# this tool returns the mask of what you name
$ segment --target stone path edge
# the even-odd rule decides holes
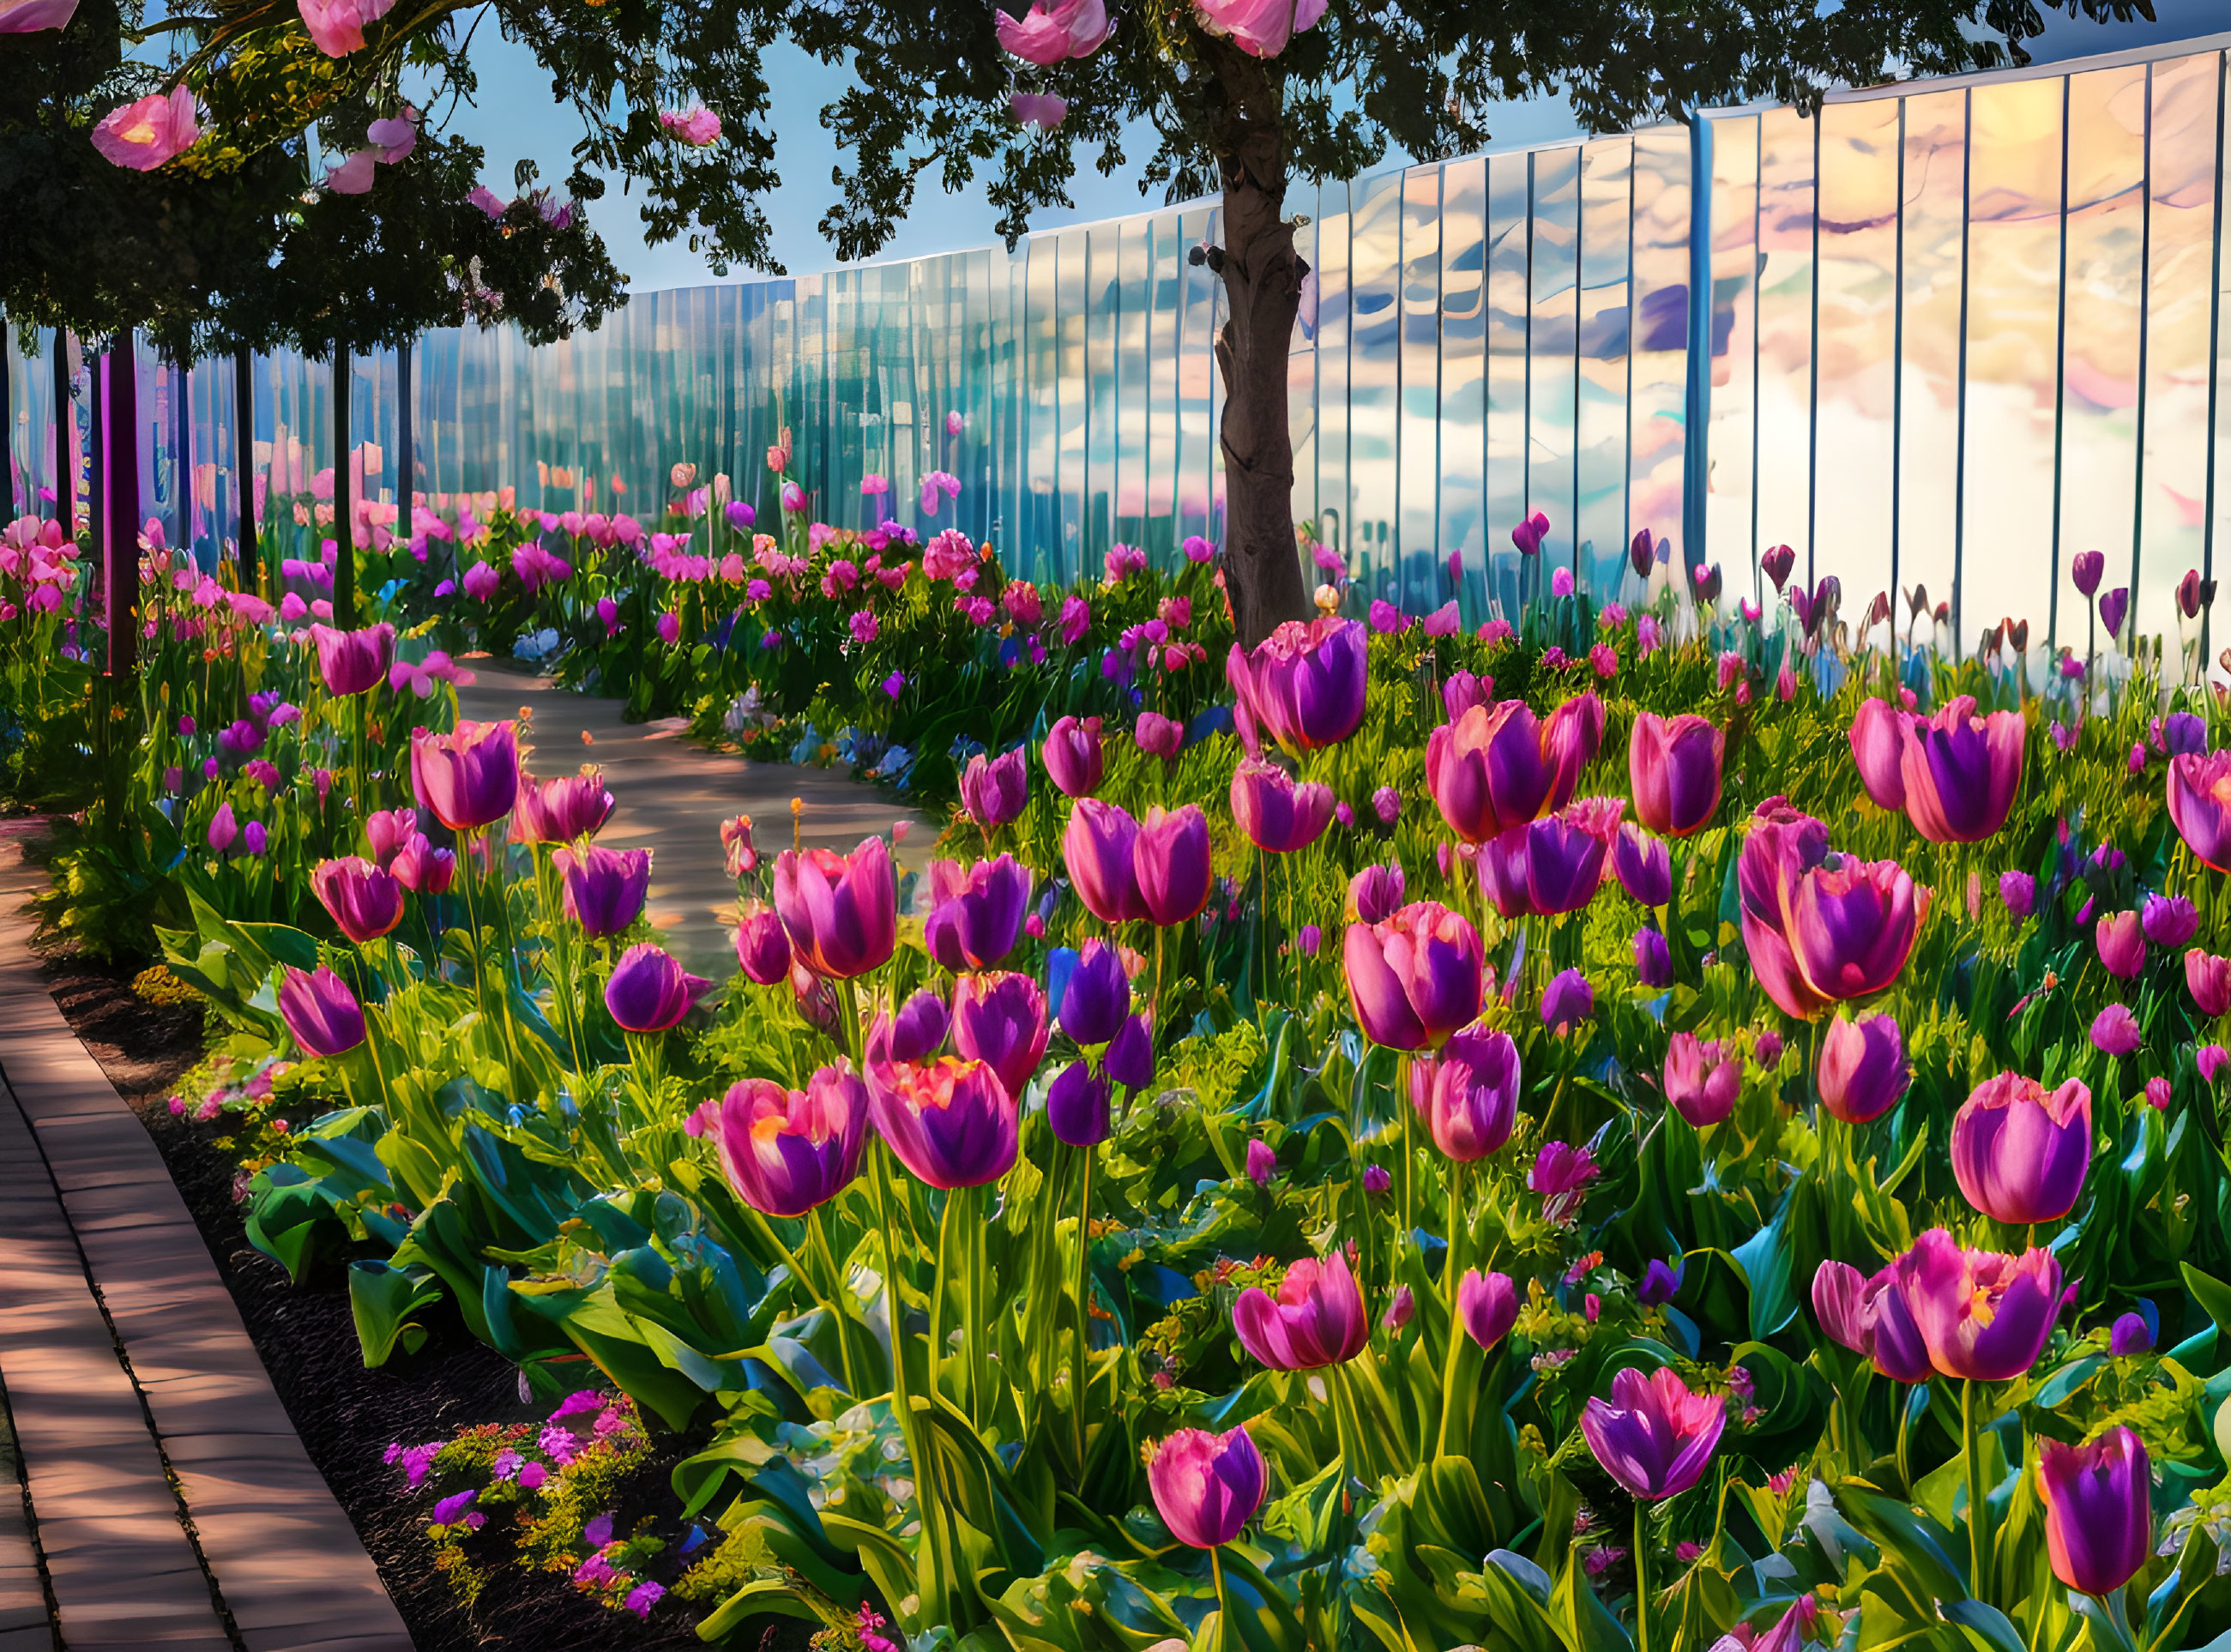
[[[48,1642],[20,1614],[28,1586],[49,1588],[70,1652],[105,1646],[244,1648],[245,1652],[411,1652],[412,1642],[356,1532],[296,1435],[200,1234],[150,1136],[72,1031],[46,988],[22,904],[43,882],[14,843],[0,843],[0,1221],[11,1241],[0,1247],[0,1368],[42,1561],[35,1583],[23,1577],[4,1508],[0,1508],[0,1652]],[[48,1535],[107,1554],[136,1511],[141,1535],[174,1563],[150,1579],[97,1564],[95,1594],[67,1577],[68,1552],[50,1549]],[[39,1370],[67,1357],[83,1382],[59,1391]],[[106,1411],[73,1414],[87,1383],[107,1396]],[[41,1250],[35,1240],[52,1212],[61,1216]],[[84,1448],[65,1462],[56,1452],[74,1440]]]

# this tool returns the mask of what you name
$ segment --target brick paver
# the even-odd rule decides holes
[[[0,1479],[0,1652],[51,1652],[56,1628],[69,1651],[409,1652],[411,1640],[358,1537],[294,1431],[202,1239],[150,1138],[61,1017],[29,950],[22,901],[39,885],[10,844],[0,844],[0,1375],[30,1507],[27,1520],[8,1476]],[[50,1584],[60,1623],[49,1626],[45,1590]]]

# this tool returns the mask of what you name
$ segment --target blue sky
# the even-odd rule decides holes
[[[844,87],[844,73],[786,47],[769,52],[768,70],[782,185],[768,203],[776,256],[794,275],[829,268],[837,262],[816,226],[835,191],[829,175],[839,159],[833,139],[819,123],[819,110]],[[490,184],[508,195],[514,163],[522,157],[535,159],[547,182],[563,178],[580,133],[577,118],[551,99],[548,82],[525,47],[497,37],[490,18],[474,43],[482,82],[478,107],[459,109],[449,129],[485,146]],[[2049,13],[2047,35],[2031,49],[2041,62],[2170,42],[2231,28],[2231,0],[2155,0],[2157,22],[2102,25]],[[637,206],[615,184],[593,214],[616,261],[639,292],[717,280],[703,259],[679,242],[651,248],[643,239]],[[925,188],[912,216],[883,257],[904,257],[986,244],[994,240],[994,211],[978,195],[954,197]],[[1103,178],[1081,157],[1073,210],[1040,214],[1033,229],[1103,218],[1141,210],[1136,167],[1152,152],[1152,134],[1142,131],[1126,150],[1134,165],[1124,175]],[[1497,139],[1523,141],[1555,137],[1574,129],[1562,99],[1507,106],[1492,121]],[[734,269],[730,279],[748,279],[753,272]]]

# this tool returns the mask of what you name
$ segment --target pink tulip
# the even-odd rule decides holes
[[[1911,952],[1927,899],[1895,861],[1863,862],[1846,856],[1830,862],[1826,826],[1775,797],[1759,805],[1738,858],[1737,876],[1743,933],[1749,962],[1765,991],[1787,1014],[1808,1018],[1828,1004],[1879,992],[1897,978]]]
[[[1723,731],[1702,716],[1686,714],[1667,720],[1645,711],[1637,716],[1630,740],[1629,765],[1636,817],[1649,830],[1670,837],[1684,837],[1708,824],[1719,805],[1725,738]]]
[[[617,800],[605,787],[600,771],[585,766],[580,774],[540,781],[522,773],[514,801],[513,836],[528,843],[565,843],[594,836],[610,819]]]
[[[435,847],[424,833],[413,832],[394,853],[388,868],[404,889],[421,895],[443,895],[451,887],[456,870],[456,855],[450,849]]]
[[[1336,1248],[1324,1260],[1304,1256],[1288,1267],[1275,1299],[1258,1286],[1241,1292],[1233,1307],[1233,1328],[1244,1349],[1262,1365],[1284,1370],[1316,1369],[1345,1363],[1362,1351],[1368,1336],[1369,1315],[1342,1251]]]
[[[1602,732],[1601,703],[1591,692],[1560,706],[1545,723],[1521,700],[1472,707],[1452,722],[1437,725],[1427,736],[1426,763],[1428,788],[1449,827],[1467,842],[1482,843],[1548,812],[1563,808],[1571,799],[1581,768],[1592,759]]]
[[[2206,1016],[2221,1016],[2231,1008],[2231,958],[2213,956],[2195,947],[2185,954],[2184,964],[2188,989],[2196,1007]]]
[[[927,1185],[949,1190],[998,1181],[1016,1161],[1018,1139],[1018,1106],[988,1064],[947,1055],[920,1062],[876,1060],[871,1054],[868,1073],[872,1116],[878,1132],[909,1170]]]
[[[182,83],[167,94],[152,94],[111,112],[94,128],[90,138],[94,148],[113,164],[140,172],[155,170],[190,148],[199,136],[192,93]]]
[[[1725,1424],[1725,1396],[1695,1394],[1671,1368],[1661,1368],[1646,1377],[1630,1366],[1614,1375],[1611,1403],[1591,1396],[1580,1419],[1583,1435],[1600,1467],[1639,1500],[1654,1501],[1677,1495],[1698,1483],[1708,1467]]]
[[[740,968],[749,980],[761,986],[775,986],[789,979],[792,961],[790,943],[777,914],[770,908],[756,905],[740,916],[735,943]]]
[[[1553,915],[1578,911],[1588,905],[1602,883],[1606,860],[1619,831],[1625,800],[1603,798],[1578,800],[1562,811],[1511,828],[1480,846],[1474,865],[1480,889],[1501,916]]]
[[[1331,789],[1322,784],[1297,781],[1284,768],[1259,759],[1244,758],[1235,771],[1230,789],[1230,802],[1234,820],[1251,843],[1270,853],[1288,854],[1307,847],[1320,837],[1330,821],[1335,801]]]
[[[1440,1151],[1455,1163],[1473,1163],[1499,1150],[1510,1140],[1515,1127],[1520,1084],[1520,1063],[1516,1046],[1506,1033],[1492,1031],[1457,1033],[1436,1053],[1414,1058],[1409,1067],[1410,1101]]]
[[[1821,1105],[1832,1116],[1854,1124],[1867,1123],[1888,1111],[1905,1094],[1911,1074],[1904,1058],[1900,1028],[1889,1014],[1879,1014],[1856,1022],[1840,1014],[1831,1022],[1822,1043],[1816,1077]]]
[[[1148,1480],[1156,1508],[1173,1537],[1193,1548],[1212,1550],[1236,1539],[1262,1505],[1268,1486],[1265,1463],[1243,1423],[1221,1435],[1197,1429],[1180,1429],[1154,1447],[1148,1462]]]
[[[2144,971],[2147,947],[2138,911],[2130,910],[2101,915],[2095,924],[2095,944],[2102,966],[2112,975],[2124,980],[2134,979]]]
[[[1949,702],[1930,718],[1911,718],[1904,727],[1900,764],[1906,812],[1917,832],[1932,842],[1979,842],[1992,837],[2003,826],[2021,783],[2027,725],[2021,711],[2006,710],[1976,717],[1972,696],[1961,696]]]
[[[1466,919],[1433,902],[1412,903],[1378,924],[1350,923],[1346,931],[1343,956],[1353,1008],[1367,1037],[1382,1046],[1411,1051],[1439,1046],[1480,1014],[1484,958],[1478,933]]]
[[[2048,1557],[2054,1576],[2067,1587],[2101,1598],[2116,1596],[2146,1566],[2152,1554],[2151,1474],[2149,1454],[2136,1433],[2118,1423],[2090,1442],[2073,1447],[2047,1438],[2041,1441],[2036,1483],[2044,1507]]]
[[[1147,917],[1158,926],[1167,928],[1188,923],[1205,909],[1212,889],[1211,850],[1206,818],[1198,805],[1188,805],[1172,812],[1151,807],[1139,826],[1135,850],[1135,867],[1140,897]]]
[[[896,897],[889,852],[881,838],[868,838],[847,857],[821,849],[782,852],[777,858],[773,887],[773,904],[798,958],[819,975],[840,981],[859,976],[887,962],[896,948]]]
[[[1946,1377],[1985,1381],[2007,1381],[2028,1370],[2042,1351],[2060,1309],[2062,1288],[2061,1267],[2047,1250],[2033,1247],[2019,1257],[1963,1248],[1942,1228],[1924,1232],[1895,1263],[1895,1286],[1926,1344],[1933,1368]]]
[[[2050,1092],[2035,1080],[2014,1072],[2001,1072],[1976,1087],[1955,1116],[1950,1143],[1952,1169],[1963,1195],[1977,1209],[2003,1223],[2019,1225],[2057,1221],[2073,1210],[2080,1195],[2092,1157],[2092,1095],[2083,1081],[2071,1077]]]
[[[514,732],[510,722],[463,722],[446,735],[420,729],[412,734],[410,768],[417,801],[453,831],[474,831],[501,820],[514,806],[519,789],[519,759]]]
[[[1457,1319],[1465,1332],[1483,1351],[1491,1351],[1499,1344],[1515,1325],[1520,1303],[1514,1280],[1499,1272],[1483,1273],[1471,1268],[1458,1282]]]
[[[1101,734],[1102,719],[1096,716],[1082,720],[1065,716],[1054,723],[1042,748],[1041,757],[1048,775],[1057,788],[1072,799],[1090,796],[1097,791],[1104,777],[1105,763]]]
[[[1881,1373],[1901,1383],[1925,1382],[1934,1372],[1926,1345],[1903,1296],[1895,1289],[1897,1267],[1894,1263],[1869,1278],[1846,1264],[1831,1260],[1820,1264],[1812,1286],[1812,1301],[1824,1333],[1840,1345],[1867,1357]]]
[[[332,969],[321,967],[310,973],[286,965],[277,996],[278,1007],[284,1024],[305,1053],[312,1057],[334,1057],[346,1053],[365,1042],[365,1027],[362,1008],[347,984]]]
[[[403,886],[394,876],[364,858],[353,856],[322,861],[311,875],[312,890],[348,940],[360,945],[389,933],[399,924],[404,915]]]
[[[1254,750],[1265,735],[1292,753],[1316,749],[1346,742],[1361,725],[1366,707],[1368,641],[1361,623],[1325,615],[1311,622],[1284,621],[1251,651],[1234,643],[1226,660],[1226,677],[1235,693],[1235,718],[1244,743]]]
[[[2168,766],[2167,810],[2181,838],[2198,858],[2216,871],[2231,871],[2231,750],[2203,754],[2180,754],[2170,757]]]
[[[1871,696],[1862,701],[1848,734],[1848,741],[1866,791],[1876,806],[1887,810],[1904,810],[1906,802],[1902,768],[1905,726],[1911,715],[1882,699]]]
[[[1731,1113],[1741,1093],[1743,1060],[1740,1052],[1728,1040],[1701,1040],[1685,1031],[1672,1033],[1662,1077],[1667,1102],[1691,1125],[1699,1129],[1724,1121]]]
[[[1013,971],[962,975],[954,988],[950,1015],[954,1048],[961,1057],[989,1065],[1010,1096],[1022,1097],[1044,1054],[1050,1033],[1046,1001],[1035,978]]]
[[[799,1217],[841,1192],[855,1177],[868,1135],[869,1096],[865,1084],[845,1066],[824,1066],[816,1070],[804,1091],[792,1091],[766,1079],[747,1079],[730,1087],[717,1111],[711,1129],[727,1179],[740,1198],[766,1215]]]
[[[1327,0],[1194,0],[1194,10],[1202,28],[1210,34],[1225,37],[1251,56],[1267,60],[1280,55],[1295,34],[1308,31],[1320,21],[1327,10]]]

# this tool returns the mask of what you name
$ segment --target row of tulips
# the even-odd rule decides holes
[[[2231,1387],[2221,1071],[2231,793],[2206,696],[2035,694],[1988,661],[1844,660],[1798,606],[1718,627],[1666,589],[1617,614],[1555,587],[1508,633],[1321,619],[1225,662],[1230,720],[1078,709],[961,767],[963,811],[919,884],[896,876],[887,845],[761,855],[747,822],[724,833],[739,891],[738,979],[715,1004],[642,926],[648,862],[593,841],[611,806],[594,776],[534,777],[513,726],[459,726],[418,634],[260,635],[183,732],[174,701],[146,762],[201,878],[167,953],[230,1020],[289,1059],[252,1182],[250,1234],[295,1268],[346,1261],[369,1359],[391,1358],[427,1313],[455,1313],[554,1393],[591,1358],[661,1426],[715,1429],[676,1484],[718,1520],[733,1592],[702,1628],[715,1637],[771,1609],[845,1620],[870,1605],[923,1646],[1710,1646],[1722,1639],[2201,1646],[2231,1625],[2218,1411]],[[301,801],[255,856],[215,845],[216,810],[259,794],[259,760]],[[277,923],[232,908],[244,858],[302,893]]]

